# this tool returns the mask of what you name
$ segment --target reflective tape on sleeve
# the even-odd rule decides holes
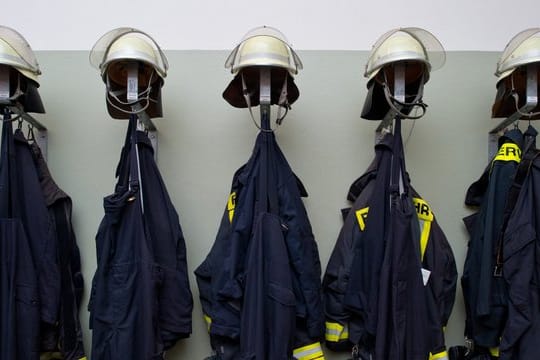
[[[499,348],[497,347],[492,347],[494,348],[490,348],[489,351],[491,355],[491,356],[498,357],[499,357]]]
[[[433,354],[430,353],[429,360],[449,360],[449,356],[446,350],[441,352]]]
[[[300,360],[324,360],[324,355],[321,346],[320,342],[316,342],[308,345],[297,348],[293,350],[293,355],[295,359]]]
[[[347,340],[349,337],[348,329],[347,326],[344,326],[338,323],[326,322],[325,323],[326,327],[326,331],[325,336],[326,340],[332,342],[337,342],[343,340]]]

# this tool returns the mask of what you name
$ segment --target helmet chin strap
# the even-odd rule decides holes
[[[384,92],[385,98],[388,104],[400,117],[408,119],[418,119],[424,116],[426,112],[427,105],[422,101],[424,85],[425,84],[426,72],[422,75],[422,80],[420,84],[419,89],[413,101],[411,102],[402,102],[396,99],[391,92],[389,88],[385,69],[383,69],[384,81],[382,84]],[[395,104],[408,108],[420,108],[422,111],[420,115],[413,116],[413,115],[403,113],[400,109],[397,108]]]
[[[514,81],[514,71],[511,75],[511,87],[512,85],[511,91],[511,95],[514,99],[516,111],[522,116],[531,117],[540,115],[540,112],[532,112],[526,113],[522,112],[519,106],[519,95],[515,88]]]
[[[145,111],[149,106],[151,101],[156,104],[157,100],[151,98],[150,95],[152,88],[152,80],[155,74],[155,70],[153,70],[148,81],[148,84],[145,90],[144,90],[138,94],[138,99],[134,101],[123,101],[119,99],[119,96],[127,93],[127,89],[116,90],[112,90],[110,83],[110,78],[107,72],[106,79],[106,83],[107,93],[106,100],[112,107],[124,113],[129,114],[138,114]],[[136,104],[143,101],[145,102],[143,106],[139,109],[135,110],[127,110],[113,103],[110,97],[111,97],[115,100],[122,105],[131,107]]]
[[[283,120],[286,116],[290,107],[287,97],[287,75],[285,78],[282,88],[278,102],[278,111],[276,121],[277,126],[280,126]],[[260,131],[267,132],[272,132],[276,129],[266,130],[268,129],[263,129],[255,119],[252,109],[251,102],[251,94],[248,89],[245,81],[243,71],[240,75],[242,82],[242,92],[248,108],[252,120],[255,125]],[[282,109],[285,109],[285,114],[281,115]]]

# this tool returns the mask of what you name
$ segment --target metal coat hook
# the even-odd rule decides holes
[[[517,101],[516,104],[516,111],[508,117],[502,121],[494,128],[489,132],[488,153],[490,160],[497,153],[498,147],[498,139],[502,131],[506,129],[511,124],[521,119],[529,119],[530,124],[530,118],[526,115],[532,113],[530,112],[538,106],[538,79],[539,63],[534,63],[526,65],[526,87],[525,91],[526,103],[521,107],[517,109]]]
[[[128,64],[127,85],[127,92],[126,97],[129,102],[135,102],[131,106],[133,112],[135,112],[138,118],[139,122],[143,125],[154,150],[154,159],[157,161],[158,144],[157,129],[151,119],[138,101],[138,62],[132,62]]]
[[[399,102],[394,105],[400,112],[404,106],[400,104],[405,103],[405,63],[397,62],[394,66],[394,97]],[[398,114],[391,106],[389,110],[376,129],[375,138],[375,143],[379,143],[386,133],[392,132],[393,121]]]
[[[260,92],[259,94],[261,130],[264,131],[272,131],[270,124],[271,106],[271,69],[267,67],[261,67],[260,72]]]
[[[10,96],[10,76],[11,66],[0,65],[0,108],[2,108],[4,112],[8,111],[16,117],[12,120],[21,119],[27,122],[36,129],[37,135],[36,133],[35,141],[40,148],[44,158],[47,159],[47,128],[32,116],[30,114],[26,113],[24,108],[17,100],[17,99]]]

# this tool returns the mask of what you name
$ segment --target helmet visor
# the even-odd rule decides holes
[[[134,28],[122,27],[110,31],[105,34],[96,42],[91,51],[89,56],[90,64],[97,69],[101,70],[102,65],[105,61],[110,48],[113,43],[121,37],[127,34],[133,33],[138,34],[143,38],[149,42],[152,46],[156,55],[155,59],[158,72],[166,75],[169,65],[166,56],[154,39],[144,32]]]
[[[510,70],[515,67],[517,63],[521,59],[512,59],[515,51],[528,39],[534,36],[540,37],[540,28],[531,28],[523,31],[514,36],[509,42],[506,46],[497,65],[495,75],[499,76],[506,71]],[[538,49],[539,54],[540,53],[540,49]]]
[[[29,71],[37,75],[41,74],[37,60],[30,46],[23,36],[15,30],[5,26],[0,26],[0,38],[10,45],[15,52],[19,58],[14,62],[21,63],[21,68]],[[6,54],[0,54],[0,58],[3,56],[13,56]]]
[[[443,46],[435,36],[429,32],[423,29],[414,27],[409,27],[407,28],[399,28],[391,30],[381,36],[373,46],[371,52],[370,56],[366,65],[364,76],[367,77],[390,61],[381,61],[376,58],[378,51],[385,42],[396,33],[401,32],[406,33],[416,40],[421,45],[423,53],[422,57],[426,60],[429,66],[429,70],[432,71],[439,69],[444,65],[446,58],[445,52]],[[393,58],[397,61],[402,60],[418,60],[418,54],[415,52],[411,52],[404,50],[403,52],[394,54]]]
[[[239,44],[235,47],[227,58],[225,62],[225,68],[233,68],[238,58],[238,51],[242,43],[251,38],[259,36],[267,36],[272,37],[284,43],[288,48],[291,54],[294,63],[294,67],[298,70],[303,69],[303,65],[298,55],[292,48],[285,35],[278,30],[272,27],[266,26],[261,26],[263,27],[258,27],[251,30],[242,38]]]

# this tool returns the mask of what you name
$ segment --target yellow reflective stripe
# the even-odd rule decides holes
[[[519,163],[521,159],[521,150],[518,145],[517,145],[513,143],[504,143],[500,148],[497,154],[493,160],[493,162],[496,161],[514,161]]]
[[[293,350],[293,356],[298,360],[310,360],[317,359],[324,360],[324,354],[323,354],[320,342],[316,342]]]
[[[416,209],[418,218],[422,220],[430,222],[434,220],[434,216],[427,202],[420,198],[413,198],[413,202]]]
[[[413,198],[413,203],[416,209],[418,219],[421,224],[421,233],[420,242],[421,258],[422,262],[428,244],[431,227],[431,222],[433,221],[434,217],[433,213],[430,208],[427,202],[420,198]]]
[[[349,337],[348,329],[346,327],[339,337],[339,340],[347,340]]]
[[[421,257],[421,261],[423,261],[424,256],[427,246],[429,239],[431,224],[431,222],[425,221],[424,222],[420,239]]]
[[[325,321],[326,329],[325,337],[327,341],[336,342],[338,342],[341,338],[343,340],[342,335],[345,331],[344,332],[345,327],[338,323],[326,322]],[[348,330],[346,333],[347,337],[345,338],[348,338]]]
[[[495,348],[489,348],[489,353],[490,351],[491,356],[499,357],[499,348],[497,347],[493,347]]]
[[[83,357],[78,360],[87,360],[87,358],[85,357]]]
[[[446,350],[435,354],[431,354],[430,352],[429,360],[448,360],[449,358],[447,351]]]
[[[210,331],[210,327],[212,322],[212,320],[208,315],[204,314],[203,314],[204,319],[207,325],[207,330]]]
[[[367,218],[368,210],[369,212],[369,207],[365,207],[365,208],[360,209],[355,212],[359,226],[361,231],[364,231],[365,229],[365,219]]]
[[[236,192],[232,192],[229,197],[227,203],[227,209],[230,223],[232,223],[234,215],[234,213],[236,202]]]

